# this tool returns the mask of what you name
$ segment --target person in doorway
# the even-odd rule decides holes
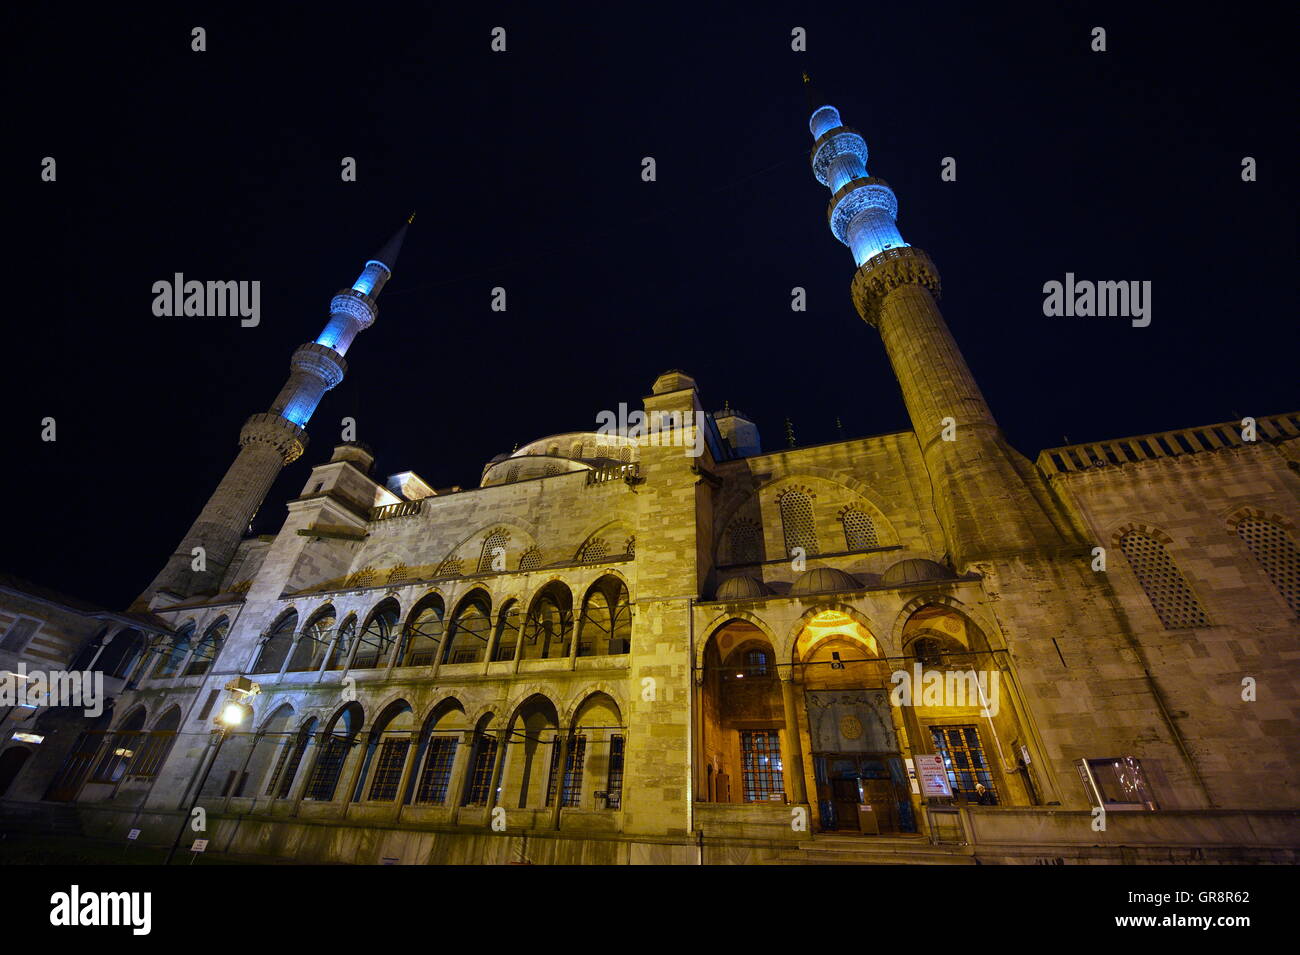
[[[981,783],[977,783],[976,788],[977,804],[983,806],[990,806],[996,804],[993,794]]]

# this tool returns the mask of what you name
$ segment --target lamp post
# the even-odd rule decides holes
[[[170,865],[185,833],[211,771],[218,759],[221,748],[229,734],[252,715],[251,699],[260,692],[260,685],[242,676],[232,680],[225,686],[228,696],[214,719],[217,742],[211,759],[205,767],[164,864]]]

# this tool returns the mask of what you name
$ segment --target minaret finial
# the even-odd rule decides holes
[[[788,447],[792,449],[796,447],[796,444],[792,421],[788,415],[787,415],[785,419],[786,435]]]

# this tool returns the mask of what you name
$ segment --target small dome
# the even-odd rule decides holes
[[[915,558],[901,561],[888,568],[881,577],[881,583],[886,586],[901,586],[929,581],[954,579],[953,573],[943,566],[931,560]]]
[[[808,570],[796,579],[790,591],[790,595],[811,594],[858,590],[862,589],[862,584],[850,574],[834,568],[822,567]]]
[[[720,600],[750,599],[768,596],[772,595],[772,591],[764,584],[753,576],[743,575],[727,579],[716,588],[715,599]]]

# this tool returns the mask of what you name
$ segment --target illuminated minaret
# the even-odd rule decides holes
[[[289,376],[267,413],[253,414],[241,429],[239,454],[168,562],[134,604],[132,609],[145,609],[156,596],[179,598],[215,593],[245,531],[282,468],[301,456],[307,444],[305,426],[326,392],[341,382],[347,370],[343,357],[358,333],[374,323],[378,312],[376,300],[391,275],[413,215],[367,264],[352,287],[339,291],[330,302],[328,323],[315,341],[298,347],[291,359]],[[195,552],[202,547],[201,559]]]
[[[867,173],[867,145],[860,133],[842,124],[838,111],[816,96],[805,73],[810,113],[809,127],[814,140],[811,163],[814,176],[833,193],[827,216],[832,233],[851,250],[858,268],[852,284],[852,300],[862,318],[878,330],[896,376],[934,488],[935,504],[952,558],[960,568],[975,560],[1035,550],[1053,550],[1066,541],[1049,514],[1054,508],[1048,491],[1029,463],[1004,438],[935,301],[940,295],[939,273],[927,253],[905,242],[896,226],[897,199],[886,182]]]

